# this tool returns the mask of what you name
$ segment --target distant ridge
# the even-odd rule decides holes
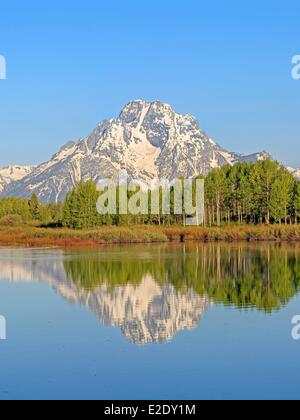
[[[10,184],[15,181],[19,181],[30,174],[33,170],[35,166],[23,166],[11,165],[0,169],[0,193]]]

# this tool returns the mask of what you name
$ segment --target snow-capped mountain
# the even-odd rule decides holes
[[[272,159],[272,157],[268,152],[264,151],[263,152],[251,154],[252,155],[245,155],[247,156],[240,154],[234,154],[235,158],[234,163],[241,162],[256,163],[254,162],[261,161],[269,159]]]
[[[0,192],[2,192],[9,184],[13,182],[22,180],[22,179],[30,174],[34,168],[33,166],[14,166],[13,165],[0,169]]]
[[[89,136],[77,142],[69,142],[47,162],[35,168],[23,179],[12,183],[2,192],[2,196],[8,196],[29,198],[35,192],[40,200],[45,202],[63,200],[66,194],[78,181],[91,179],[95,181],[105,178],[111,178],[118,179],[120,170],[126,170],[130,178],[139,179],[149,184],[155,179],[167,179],[171,180],[178,177],[193,177],[200,174],[206,175],[210,171],[225,164],[233,164],[238,161],[247,161],[251,162],[271,157],[265,152],[246,156],[228,152],[215,143],[201,128],[197,120],[191,115],[182,115],[175,112],[170,105],[157,102],[149,102],[138,100],[130,103],[124,107],[118,118],[108,121],[102,121]]]

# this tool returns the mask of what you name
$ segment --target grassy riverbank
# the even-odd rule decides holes
[[[153,243],[194,241],[207,242],[228,241],[226,242],[241,241],[300,241],[300,226],[290,225],[286,226],[282,225],[260,226],[237,226],[229,225],[218,228],[198,227],[162,227],[152,226],[108,227],[104,226],[96,229],[79,230],[75,230],[63,228],[43,228],[35,226],[24,225],[17,227],[0,227],[0,246],[26,246],[30,247],[47,246],[60,246],[64,247],[73,246],[95,246],[105,244]]]

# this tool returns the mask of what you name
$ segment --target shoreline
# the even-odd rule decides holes
[[[189,227],[173,226],[169,227],[163,226],[149,226],[143,225],[112,227],[105,226],[94,229],[80,230],[75,230],[63,228],[44,228],[33,226],[26,225],[18,227],[0,227],[0,246],[50,247],[74,247],[93,248],[105,245],[116,245],[168,243],[174,243],[197,242],[202,243],[223,242],[227,243],[238,242],[254,242],[295,243],[300,242],[300,225],[272,225],[266,226],[262,225],[258,226],[242,225],[228,225],[221,227]]]

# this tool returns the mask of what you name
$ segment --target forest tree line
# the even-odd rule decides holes
[[[219,225],[223,222],[231,222],[259,224],[282,223],[298,223],[300,216],[300,181],[293,176],[286,168],[271,160],[265,160],[253,164],[245,163],[239,163],[233,166],[225,166],[210,173],[205,180],[206,220],[206,224],[215,224]]]
[[[24,223],[35,222],[45,226],[50,225],[56,225],[58,226],[62,224],[63,204],[61,203],[55,203],[45,204],[39,203],[37,196],[34,193],[31,198],[32,199],[7,198],[0,199],[0,224],[5,225],[11,225]]]
[[[276,162],[269,160],[252,163],[238,163],[233,166],[227,165],[212,171],[205,179],[205,210],[204,225],[219,226],[226,223],[250,224],[293,223],[297,224],[300,219],[300,181],[293,176],[286,168]],[[174,199],[171,191],[171,215],[152,215],[150,209],[150,196],[149,200],[149,210],[148,215],[112,215],[102,216],[97,213],[96,204],[99,194],[94,183],[90,181],[86,183],[80,183],[68,194],[63,213],[63,224],[68,227],[81,228],[96,226],[100,224],[115,225],[137,224],[174,225],[185,223],[185,215],[176,215],[172,210],[172,203]]]
[[[300,219],[300,182],[284,167],[273,161],[267,160],[254,163],[238,163],[233,166],[227,165],[219,169],[213,170],[205,179],[205,225],[212,226],[219,226],[226,223],[251,224],[297,224]],[[51,224],[80,229],[108,225],[130,225],[134,224],[171,225],[185,224],[185,215],[175,215],[172,206],[174,199],[171,189],[171,214],[166,215],[162,214],[152,215],[150,208],[150,191],[149,194],[149,213],[145,215],[122,215],[118,213],[114,215],[99,215],[96,205],[100,194],[97,190],[96,184],[92,181],[78,183],[68,194],[64,204],[40,204],[34,194],[30,200],[18,199],[0,199],[0,219],[16,214],[25,223],[32,220],[37,221],[44,225]],[[133,194],[128,192],[128,198]]]

